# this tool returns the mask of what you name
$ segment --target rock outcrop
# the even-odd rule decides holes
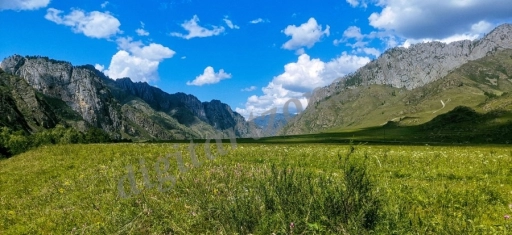
[[[11,94],[22,97],[16,100],[10,96],[2,100],[6,102],[17,102],[24,101],[27,105],[5,105],[1,107],[13,117],[8,120],[36,120],[27,122],[16,122],[28,131],[38,131],[32,123],[38,123],[43,128],[51,128],[59,122],[83,131],[91,127],[101,128],[111,135],[115,139],[125,138],[136,139],[179,139],[206,138],[220,135],[224,137],[228,136],[230,131],[234,132],[237,137],[249,137],[254,133],[254,129],[245,120],[242,116],[235,112],[227,105],[215,100],[211,102],[201,102],[195,96],[182,93],[169,94],[146,83],[134,83],[128,78],[113,80],[107,77],[90,65],[80,66],[74,66],[67,62],[50,59],[46,57],[25,57],[14,55],[1,62],[0,67],[7,76],[2,83],[16,88]],[[18,110],[18,106],[33,110],[32,114]]]
[[[360,68],[354,73],[338,79],[330,85],[316,90],[311,100],[312,104],[344,89],[364,85],[377,84],[390,85],[397,88],[405,88],[409,90],[420,87],[437,80],[445,76],[451,71],[472,60],[482,58],[490,53],[505,49],[512,49],[512,24],[503,24],[492,31],[481,39],[473,41],[466,40],[453,42],[448,44],[436,41],[427,43],[420,43],[413,45],[408,48],[399,47],[393,48],[385,52],[377,59]]]
[[[512,49],[512,24],[503,24],[480,39],[472,41],[467,40],[453,42],[448,44],[440,42],[418,43],[407,48],[399,47],[390,49],[377,58],[353,73],[338,79],[328,86],[316,89],[310,99],[307,109],[287,124],[280,133],[285,135],[313,133],[338,127],[343,128],[364,125],[364,120],[373,119],[386,122],[375,117],[388,117],[391,111],[403,106],[404,110],[394,113],[392,118],[403,116],[407,113],[414,114],[423,108],[412,107],[418,104],[415,100],[426,100],[433,99],[430,94],[441,94],[440,91],[431,91],[427,86],[445,78],[449,74],[467,63],[498,54]],[[398,94],[409,94],[407,99],[401,100],[395,100],[403,96]],[[455,87],[459,86],[464,87],[463,83],[457,80]],[[502,84],[508,84],[509,80],[504,79]],[[439,104],[439,100],[437,100],[431,104]],[[382,123],[370,123],[375,126]],[[380,110],[377,114],[375,110]]]

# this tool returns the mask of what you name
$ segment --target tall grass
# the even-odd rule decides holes
[[[338,174],[319,174],[302,167],[288,166],[285,161],[281,164],[272,164],[268,169],[239,178],[240,182],[233,184],[234,188],[229,189],[232,193],[227,197],[201,197],[197,204],[200,210],[205,212],[202,219],[209,224],[208,230],[218,230],[224,233],[252,234],[270,234],[275,233],[290,234],[294,233],[301,234],[306,233],[365,234],[374,230],[380,219],[381,201],[375,192],[376,187],[367,169],[366,161],[367,155],[360,157],[351,155],[355,149],[351,146],[349,152],[344,156],[339,157]]]
[[[226,143],[224,156],[212,145],[211,153],[217,158],[207,158],[203,146],[197,145],[195,149],[200,165],[188,156],[188,145],[156,144],[94,144],[46,146],[0,161],[0,234],[251,234],[499,234],[506,234],[512,230],[511,210],[508,205],[512,203],[512,152],[509,146],[448,147],[414,146],[281,145],[239,144],[235,150]],[[126,197],[120,197],[117,184],[129,171],[127,166],[132,166],[137,193],[131,193],[131,181],[124,181]],[[178,164],[169,157],[169,167],[163,157],[176,152],[183,153],[183,165]],[[161,178],[170,179],[169,184],[160,188]]]

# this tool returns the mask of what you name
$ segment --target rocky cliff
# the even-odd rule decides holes
[[[134,83],[128,78],[116,80],[110,79],[89,65],[83,66],[74,66],[67,62],[54,60],[44,57],[25,57],[14,55],[1,62],[0,67],[5,75],[0,82],[13,90],[9,96],[1,99],[16,105],[0,105],[10,115],[4,125],[8,124],[8,120],[37,120],[35,121],[16,122],[28,131],[38,131],[33,127],[36,122],[43,128],[51,128],[59,123],[74,127],[82,131],[92,127],[102,128],[115,139],[125,138],[134,139],[174,139],[205,138],[215,136],[219,134],[226,138],[230,130],[235,132],[238,137],[246,137],[252,135],[252,130],[249,124],[238,114],[234,112],[225,104],[215,101],[202,103],[196,97],[182,93],[168,94],[157,88],[151,86],[146,83]],[[23,113],[20,108],[33,111]],[[21,96],[16,100],[11,96]],[[22,101],[26,105],[19,105]]]
[[[216,130],[220,131],[226,138],[229,131],[233,130],[238,137],[252,137],[257,131],[257,127],[251,125],[239,114],[233,111],[229,105],[223,103],[218,100],[213,100],[209,102],[202,102],[196,97],[192,95],[179,92],[174,94],[169,94],[144,82],[133,82],[127,78],[115,80],[114,85],[123,90],[143,100],[155,110],[166,113],[176,119],[179,123],[190,126],[202,123],[212,126]]]
[[[419,43],[406,48],[399,47],[388,50],[375,60],[362,67],[353,73],[337,80],[330,85],[315,90],[306,109],[286,126],[280,134],[294,134],[313,133],[337,127],[348,128],[356,126],[367,127],[372,125],[376,126],[393,119],[403,117],[407,114],[414,115],[423,110],[436,109],[442,99],[452,99],[450,105],[454,105],[455,92],[446,97],[439,97],[448,86],[431,84],[444,79],[452,72],[463,65],[498,53],[512,49],[512,24],[505,24],[496,28],[479,40],[471,41],[467,40],[454,42],[448,44],[439,42]],[[464,81],[458,81],[451,85],[458,89],[460,84],[461,91],[468,90]],[[484,93],[489,91],[479,89],[473,93],[479,94],[478,100],[485,98]],[[466,103],[474,101],[462,98],[456,102]],[[425,107],[418,106],[417,99],[425,103]],[[504,79],[502,84],[508,84],[509,80]],[[432,118],[430,114],[425,116]]]
[[[371,62],[359,69],[354,73],[337,80],[330,85],[316,90],[312,98],[312,103],[317,102],[346,88],[351,88],[363,85],[378,84],[390,85],[397,88],[405,88],[409,90],[419,87],[437,80],[445,76],[451,71],[459,67],[469,61],[482,58],[490,53],[505,49],[512,49],[512,24],[503,24],[492,31],[481,39],[473,41],[466,40],[453,42],[448,44],[436,41],[427,43],[420,43],[413,45],[408,48],[399,47],[393,48],[385,52],[377,59]]]

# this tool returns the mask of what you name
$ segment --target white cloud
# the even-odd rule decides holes
[[[230,29],[239,29],[241,28],[237,25],[233,24],[233,22],[226,16],[223,20]]]
[[[242,91],[245,92],[248,92],[256,90],[258,88],[255,86],[251,86],[249,87],[246,88],[240,90]]]
[[[158,80],[158,72],[157,72],[159,64],[165,59],[173,57],[175,53],[174,51],[160,44],[152,43],[145,45],[139,41],[134,41],[130,38],[119,38],[117,41],[119,50],[112,58],[108,69],[103,71],[108,77],[115,79],[127,77],[131,78],[131,80],[135,82],[139,81],[148,82]],[[101,71],[103,69],[102,65],[96,65],[95,67]]]
[[[399,36],[408,39],[413,39],[434,38],[438,39],[447,38],[454,35],[461,35],[484,30],[482,29],[492,28],[485,24],[478,25],[479,22],[493,22],[511,20],[512,5],[510,0],[491,0],[487,1],[467,0],[410,0],[406,1],[402,0],[379,0],[377,5],[383,8],[381,11],[372,13],[369,18],[370,25],[381,30],[393,31]],[[476,24],[475,28],[471,28]]]
[[[297,62],[290,63],[284,66],[284,73],[277,76],[265,87],[262,90],[264,95],[258,96],[254,95],[248,98],[244,108],[237,108],[236,111],[248,118],[251,114],[258,116],[267,111],[277,107],[278,112],[283,112],[283,108],[287,102],[291,104],[288,111],[292,112],[296,111],[294,106],[290,101],[300,102],[303,109],[307,106],[307,98],[304,94],[312,91],[316,88],[325,86],[331,83],[336,79],[354,71],[368,63],[371,60],[367,57],[361,57],[354,55],[349,55],[343,52],[340,56],[328,62],[324,62],[319,59],[311,59],[309,55],[303,54],[299,56]]]
[[[74,10],[67,15],[62,16],[60,15],[64,12],[53,8],[49,8],[45,17],[46,19],[58,24],[65,25],[71,27],[75,33],[83,33],[85,36],[93,38],[109,38],[119,33],[122,33],[119,27],[121,25],[118,19],[114,17],[107,12],[106,13],[95,11],[89,12],[85,12],[81,10]]]
[[[382,40],[386,39],[383,34],[378,32],[373,32],[369,34],[362,34],[360,28],[356,26],[350,26],[345,30],[341,39],[337,39],[332,42],[336,46],[342,43],[346,43],[345,45],[353,48],[352,53],[357,54],[362,54],[369,55],[377,57],[382,53],[377,49],[372,47],[368,47],[368,45],[375,37],[379,37]],[[348,42],[350,41],[355,41],[352,43]]]
[[[303,54],[298,57],[298,61],[294,63],[290,63],[284,66],[284,73],[274,78],[273,82],[276,84],[280,84],[285,89],[297,91],[301,92],[305,92],[316,87],[318,87],[326,85],[326,82],[321,75],[324,71],[325,67],[325,63],[318,59],[310,59],[310,56],[306,54]]]
[[[361,29],[359,27],[355,26],[351,26],[345,30],[343,34],[343,37],[347,38],[362,39],[363,37],[363,35],[361,33]]]
[[[218,73],[215,73],[214,68],[210,66],[206,67],[203,73],[195,78],[192,82],[189,81],[185,84],[190,85],[201,86],[207,84],[215,84],[225,79],[229,79],[233,76],[231,74],[227,73],[222,69],[220,69]]]
[[[106,8],[109,3],[109,1],[106,1],[101,4],[101,8]]]
[[[368,47],[364,47],[366,48],[362,48],[362,50],[365,54],[370,55],[374,55],[372,56],[376,57],[380,56],[381,53],[379,49]]]
[[[296,55],[300,55],[305,54],[305,49],[304,48],[301,48],[297,49],[295,53]]]
[[[471,26],[471,30],[473,33],[480,34],[487,33],[493,29],[494,27],[492,24],[483,20],[479,22],[474,24]]]
[[[138,30],[137,28],[136,31],[137,35],[142,36],[149,36],[149,32],[144,29],[145,25],[143,22],[140,22],[141,26]]]
[[[299,49],[305,47],[310,48],[321,39],[324,35],[329,36],[330,32],[329,33],[329,28],[328,24],[323,32],[322,30],[322,26],[317,24],[317,22],[314,18],[310,18],[307,22],[299,26],[291,25],[287,26],[285,30],[283,31],[285,35],[293,37],[289,41],[285,42],[282,46],[282,48],[290,50],[294,50]]]
[[[95,66],[94,66],[97,70],[102,71],[104,71],[105,67],[104,66],[99,64],[95,64]]]
[[[0,0],[0,11],[3,10],[14,10],[18,11],[23,10],[35,10],[41,8],[47,7],[47,6],[50,2],[50,0]]]
[[[197,37],[207,37],[219,35],[225,31],[225,28],[221,26],[211,26],[211,30],[203,27],[198,24],[200,20],[199,19],[197,15],[194,15],[192,19],[184,22],[184,23],[180,25],[189,33],[185,35],[185,34],[180,33],[176,32],[174,32],[170,34],[171,36],[180,37],[185,39],[189,39]]]
[[[352,7],[356,7],[360,5],[362,7],[366,8],[367,6],[367,4],[365,0],[346,0],[347,4],[348,2]]]
[[[455,41],[468,40],[475,40],[485,33],[488,33],[493,27],[493,25],[485,21],[480,21],[480,22],[473,24],[468,32],[460,34],[456,34],[443,38],[433,38],[411,39],[407,39],[399,46],[407,48],[412,45],[418,43],[424,43],[434,41],[439,41],[445,43],[450,43]]]
[[[255,19],[249,22],[249,23],[254,24],[264,23],[268,23],[271,22],[267,19],[257,18],[259,19]]]
[[[137,35],[142,36],[148,36],[149,34],[150,33],[145,30],[141,28],[140,28],[136,30]]]

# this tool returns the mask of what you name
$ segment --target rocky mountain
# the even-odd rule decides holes
[[[294,114],[286,115],[282,113],[274,113],[268,115],[256,117],[248,122],[252,123],[262,130],[262,132],[261,136],[263,137],[274,136],[287,124],[289,120],[290,120],[297,115]]]
[[[182,93],[168,94],[157,88],[151,86],[146,83],[133,83],[129,78],[114,80],[107,77],[90,65],[82,66],[74,66],[67,62],[54,60],[44,57],[25,57],[14,55],[2,61],[0,65],[2,76],[0,80],[1,94],[0,110],[9,115],[2,116],[0,124],[31,132],[53,127],[59,123],[84,131],[92,127],[100,128],[109,133],[113,139],[125,138],[130,139],[173,139],[206,138],[220,135],[226,138],[232,132],[238,137],[250,137],[257,131],[255,127],[246,122],[242,116],[235,112],[227,105],[215,100],[208,102],[200,102],[196,97]]]
[[[169,94],[144,82],[133,83],[128,77],[123,79],[118,79],[114,81],[108,80],[109,84],[131,95],[138,97],[148,104],[156,111],[165,113],[174,118],[180,123],[189,126],[196,126],[200,124],[204,126],[210,125],[216,130],[223,132],[224,137],[230,134],[226,131],[234,130],[235,135],[239,137],[248,137],[257,132],[257,128],[249,123],[239,114],[233,111],[229,105],[225,104],[218,100],[213,100],[209,102],[202,102],[192,95],[179,92],[174,94]]]
[[[504,73],[495,70],[501,68],[507,68],[511,66],[508,62],[508,54],[512,48],[512,24],[505,24],[498,27],[479,40],[471,41],[467,40],[454,42],[447,44],[439,42],[420,43],[406,48],[399,47],[388,50],[377,59],[369,63],[351,74],[339,79],[330,85],[316,90],[315,91],[306,110],[285,127],[280,134],[295,134],[312,133],[335,128],[349,128],[377,126],[392,120],[396,120],[407,116],[420,117],[409,119],[417,123],[425,122],[433,118],[432,112],[443,107],[436,115],[449,110],[457,105],[478,104],[485,101],[488,94],[501,94],[510,88],[509,84],[512,80],[508,80],[512,73]],[[472,78],[484,76],[479,73],[491,73],[499,80],[488,79],[475,80]],[[465,67],[462,71],[457,69],[466,64],[478,66],[479,70],[475,71],[471,70],[474,74],[466,74],[470,67]],[[494,81],[499,83],[500,87],[493,87],[488,81]],[[482,59],[486,61],[495,61],[490,64],[474,62]],[[427,115],[420,115],[423,111]],[[457,89],[460,94],[455,94]],[[463,77],[460,73],[466,73]],[[477,93],[478,98],[473,97]]]

